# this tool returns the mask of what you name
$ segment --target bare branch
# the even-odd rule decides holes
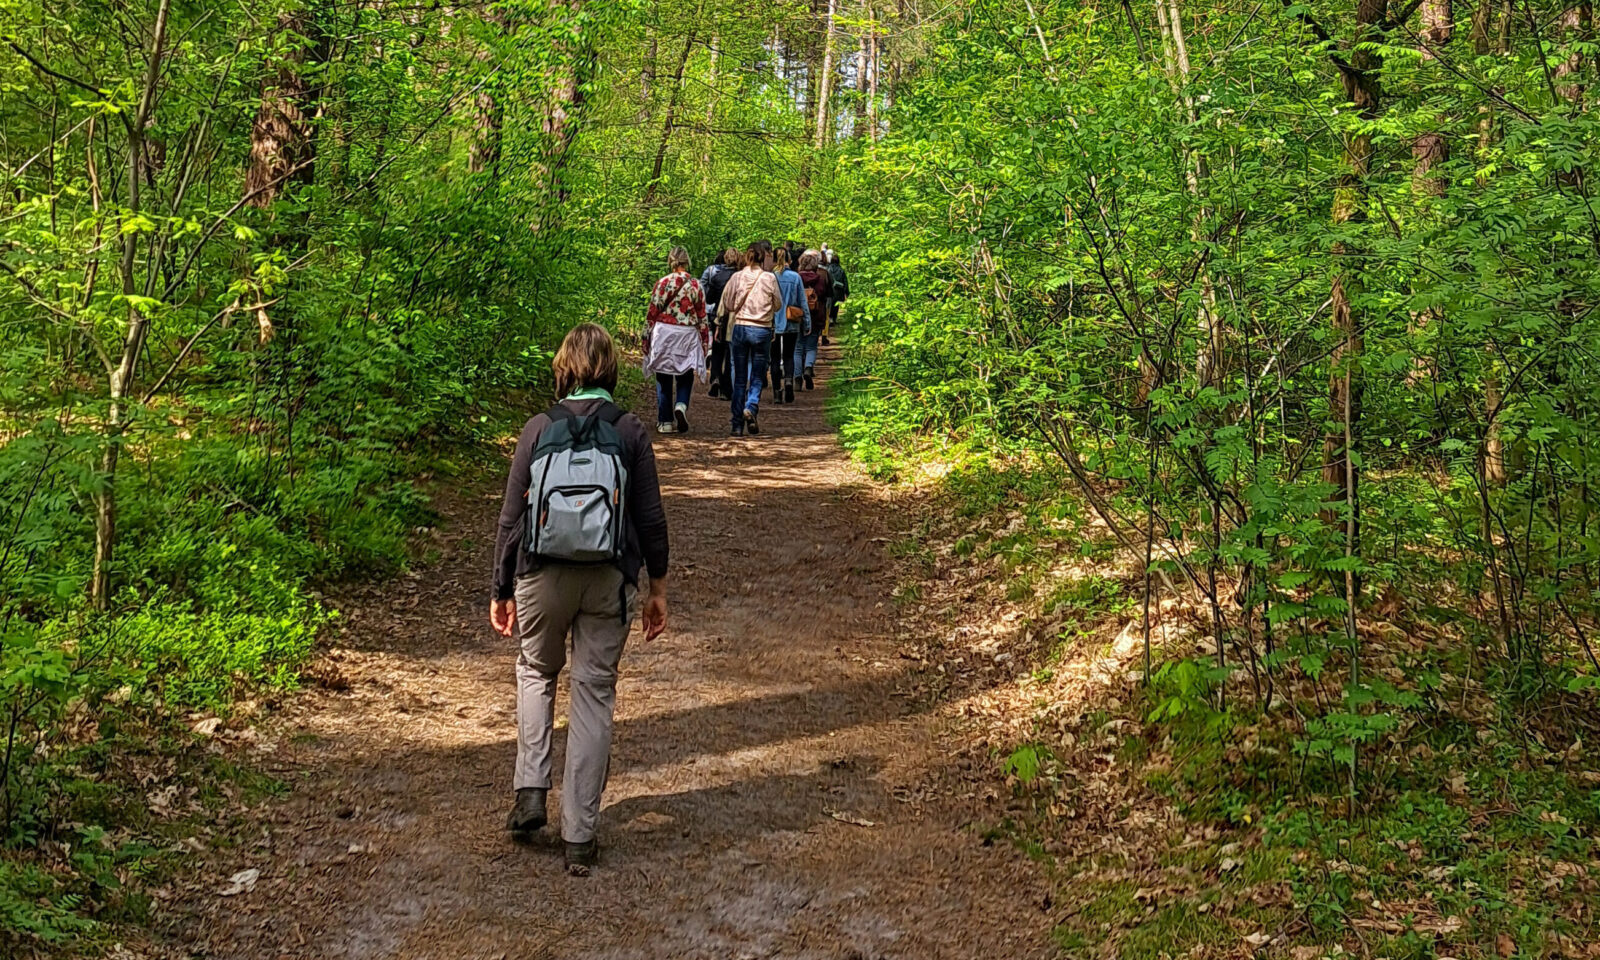
[[[7,39],[6,44],[41,72],[51,77],[79,88],[98,97],[104,97],[106,92],[94,85],[82,80],[57,71],[49,67],[40,61],[13,40]]]

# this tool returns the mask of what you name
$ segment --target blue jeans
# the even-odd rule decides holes
[[[689,404],[695,375],[692,371],[677,375],[657,373],[658,423],[673,423],[675,403]]]
[[[795,366],[796,376],[802,375],[808,370],[815,366],[818,354],[821,331],[814,326],[812,333],[803,335],[796,344],[795,355]]]
[[[732,388],[730,405],[732,426],[742,429],[744,409],[757,412],[762,382],[766,373],[769,350],[774,333],[768,328],[734,324],[730,331],[731,372]]]

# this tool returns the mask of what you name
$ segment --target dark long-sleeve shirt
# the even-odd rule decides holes
[[[813,319],[813,332],[820,331],[820,325],[815,321],[829,315],[833,294],[833,286],[831,277],[824,269],[799,271],[803,286],[814,293],[817,301],[817,307],[812,311]]]
[[[669,554],[668,528],[660,493],[658,473],[649,434],[637,416],[627,412],[616,425],[624,445],[627,476],[626,537],[620,566],[627,582],[636,584],[641,567],[654,579],[667,575]],[[552,422],[545,412],[528,420],[519,439],[511,465],[496,536],[492,573],[493,597],[501,600],[513,598],[516,579],[529,572],[533,565],[529,553],[523,549],[533,453],[543,429]],[[574,414],[590,415],[605,401],[597,399],[563,401]]]

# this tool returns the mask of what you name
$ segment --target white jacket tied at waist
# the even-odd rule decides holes
[[[664,323],[656,323],[653,328],[643,366],[645,372],[649,374],[669,374],[676,375],[693,372],[703,381],[707,374],[706,357],[700,328],[693,326]]]

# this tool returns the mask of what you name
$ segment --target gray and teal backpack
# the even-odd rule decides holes
[[[624,412],[612,403],[605,403],[590,415],[578,415],[559,403],[548,412],[551,423],[541,433],[531,461],[532,482],[528,494],[528,528],[525,547],[537,563],[578,564],[618,564],[622,556],[626,533],[624,513],[628,479],[624,446],[617,424]]]

